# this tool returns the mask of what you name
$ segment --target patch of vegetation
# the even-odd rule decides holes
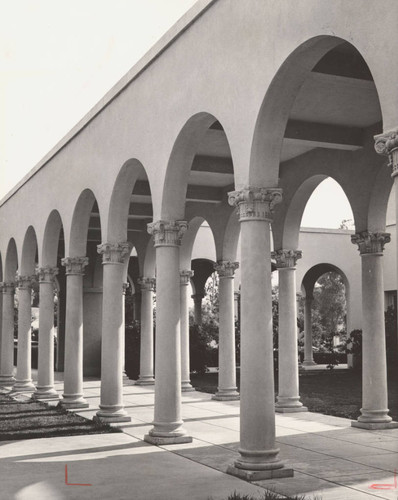
[[[100,422],[88,420],[72,412],[69,412],[60,406],[52,407],[43,402],[30,400],[22,401],[17,400],[8,395],[0,395],[0,441],[76,435],[93,434],[115,432],[121,432],[120,430]]]
[[[235,491],[228,496],[226,500],[321,500],[321,497],[317,496],[311,498],[304,495],[285,496],[276,493],[270,490],[266,490],[262,496],[256,496],[244,494],[241,494]],[[210,496],[207,500],[213,500]]]

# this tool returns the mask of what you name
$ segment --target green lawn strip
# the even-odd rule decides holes
[[[362,405],[362,382],[361,373],[351,370],[331,370],[326,371],[309,371],[301,373],[299,379],[301,402],[311,411],[355,420],[360,414],[360,409]],[[191,379],[192,385],[202,392],[213,393],[217,392],[218,378],[218,373],[207,373],[205,374],[192,374]],[[398,419],[398,378],[396,373],[390,373],[388,380],[388,390],[390,415],[396,422]],[[278,394],[278,374],[275,372],[275,394]],[[239,369],[237,375],[237,384],[239,389]]]
[[[58,406],[54,407],[42,402],[29,400],[22,402],[13,400],[11,396],[5,395],[0,395],[0,441],[22,439],[90,434],[106,433],[113,432],[121,432],[120,429],[114,428],[106,424],[89,420],[74,413],[66,410]]]

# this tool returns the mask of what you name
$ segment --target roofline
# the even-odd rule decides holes
[[[38,172],[53,158],[76,136],[103,110],[131,84],[136,79],[171,45],[214,4],[219,0],[198,0],[144,55],[104,96],[101,100],[88,111],[84,116],[53,148],[0,200],[0,207],[3,205],[15,194]]]

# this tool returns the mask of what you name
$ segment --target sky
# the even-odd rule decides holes
[[[0,0],[0,199],[52,149],[55,145],[151,47],[195,2],[195,0],[71,0],[67,2],[59,0]],[[348,202],[336,182],[328,179],[319,186],[308,204],[301,225],[316,227],[339,227],[341,220],[353,218]]]

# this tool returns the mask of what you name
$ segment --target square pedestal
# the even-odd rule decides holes
[[[393,429],[398,428],[398,422],[375,423],[367,422],[351,421],[351,425],[352,427],[369,430],[374,430]]]
[[[286,468],[282,468],[270,470],[264,470],[258,471],[241,469],[231,465],[227,468],[227,473],[248,481],[255,481],[271,479],[293,477],[294,473],[293,469]]]
[[[88,408],[89,406],[89,404],[88,403],[78,402],[72,403],[74,402],[68,402],[60,401],[59,405],[66,409],[73,409]]]
[[[307,412],[308,410],[308,408],[303,406],[299,407],[275,407],[275,412],[280,413],[288,413]]]
[[[126,422],[130,422],[131,421],[131,417],[127,415],[125,416],[116,416],[118,415],[106,417],[96,415],[93,418],[94,423],[96,421],[107,424],[114,423]]]
[[[147,433],[144,437],[144,441],[158,446],[164,445],[177,444],[186,443],[190,443],[192,442],[192,438],[193,437],[189,436],[163,437],[153,436]]]

